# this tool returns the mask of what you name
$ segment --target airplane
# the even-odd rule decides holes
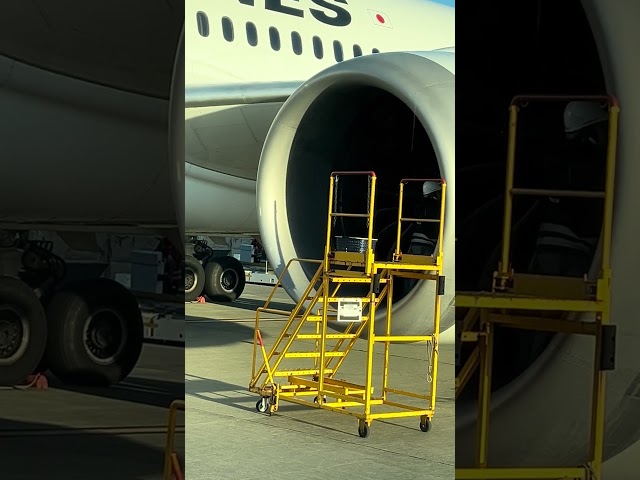
[[[453,293],[455,289],[455,246],[454,239],[455,159],[455,9],[435,2],[412,0],[393,2],[353,0],[228,0],[221,2],[190,0],[185,5],[185,229],[187,236],[258,236],[277,275],[291,258],[323,258],[329,176],[335,170],[374,170],[378,178],[377,213],[374,236],[378,236],[376,256],[386,256],[394,245],[398,186],[402,178],[444,178],[447,182],[447,205],[443,243],[446,289],[442,303],[441,342],[453,342]],[[227,295],[227,300],[237,299],[244,289],[242,267],[230,257],[211,259],[205,269],[187,254],[185,284],[188,299],[194,299],[204,289],[208,296]],[[424,281],[394,297],[393,334],[410,335],[427,334],[433,326],[434,283]],[[316,269],[293,263],[282,281],[285,291],[297,302]],[[366,189],[353,187],[341,199],[344,208],[357,208],[358,200],[366,197]],[[376,323],[385,322],[384,315],[376,317]]]
[[[458,196],[456,215],[458,290],[477,288],[478,274],[500,241],[509,102],[514,95],[525,94],[585,95],[609,93],[616,96],[620,106],[612,260],[612,323],[617,324],[616,369],[606,373],[606,413],[603,480],[624,480],[637,478],[637,459],[640,435],[639,391],[640,367],[637,340],[640,328],[637,318],[637,273],[640,269],[640,258],[636,253],[640,219],[637,213],[640,143],[636,128],[640,120],[640,99],[636,93],[640,80],[640,66],[634,53],[640,39],[635,19],[640,18],[640,3],[618,0],[589,0],[561,2],[517,1],[494,2],[491,9],[471,1],[457,7],[457,29],[466,33],[459,43],[458,73],[461,77],[456,95],[459,105],[456,135],[459,144],[456,176],[458,191],[473,192]],[[580,466],[587,460],[590,422],[590,398],[593,358],[593,339],[580,336],[556,335],[547,342],[547,346],[515,371],[510,366],[517,362],[513,336],[495,344],[492,404],[488,450],[490,467]],[[474,389],[469,390],[469,397],[456,400],[456,468],[473,467],[477,408]],[[520,114],[524,122],[533,104]],[[562,109],[557,117],[562,135]],[[480,206],[495,199],[494,208]],[[498,266],[495,258],[489,267]],[[520,133],[527,132],[523,122]],[[480,227],[484,235],[476,235]]]
[[[183,125],[184,58],[181,50],[183,4],[173,1],[136,6],[126,2],[92,3],[90,10],[84,2],[74,0],[60,4],[34,2],[3,2],[0,9],[0,110],[2,114],[0,137],[0,385],[13,385],[24,381],[31,373],[49,368],[64,384],[114,384],[125,378],[136,365],[142,348],[143,322],[136,298],[117,282],[99,277],[101,272],[87,274],[81,281],[67,282],[65,262],[52,251],[52,246],[33,238],[40,231],[55,232],[68,246],[83,250],[90,249],[98,232],[171,237],[177,249],[184,248],[183,226],[184,196]]]

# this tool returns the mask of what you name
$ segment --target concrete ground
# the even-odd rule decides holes
[[[0,478],[8,480],[46,479],[51,480],[96,480],[158,480],[162,478],[168,414],[168,407],[173,400],[183,398],[184,348],[145,345],[138,365],[124,382],[110,388],[72,388],[61,386],[54,378],[49,377],[50,387],[47,391],[4,389],[0,390]],[[179,412],[175,451],[184,459],[184,413]]]
[[[454,479],[454,345],[441,345],[437,391],[436,411],[431,432],[420,432],[418,417],[373,421],[368,439],[360,438],[357,432],[357,420],[353,417],[281,401],[279,411],[272,416],[258,413],[255,406],[259,396],[247,390],[250,381],[255,309],[263,304],[271,290],[270,286],[248,285],[242,297],[232,304],[187,304],[185,384],[187,439],[186,475],[190,480],[229,479],[257,480],[272,476],[283,479],[325,479],[334,476],[363,479],[405,479],[426,478],[433,480]],[[427,384],[426,344],[392,345],[390,387],[426,392]],[[363,382],[366,343],[359,340],[337,377],[357,383]],[[282,318],[268,317],[260,326],[266,345],[270,347],[284,326]],[[272,308],[292,308],[293,304],[284,291],[278,290]],[[382,356],[377,349],[374,360],[376,367]],[[376,394],[380,387],[374,382]]]

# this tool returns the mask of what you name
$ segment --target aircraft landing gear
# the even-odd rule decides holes
[[[44,311],[38,298],[31,287],[17,278],[2,276],[0,280],[0,385],[14,385],[22,381],[35,370],[42,358],[45,349],[47,333],[47,324]]]
[[[85,385],[109,385],[119,382],[127,376],[135,366],[141,353],[143,340],[143,323],[141,314],[136,300],[128,290],[116,282],[108,279],[98,279],[91,282],[69,288],[55,294],[48,306],[47,313],[50,329],[46,353],[50,368],[55,375],[66,383]]]

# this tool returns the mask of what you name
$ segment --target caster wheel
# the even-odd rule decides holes
[[[358,433],[361,438],[367,438],[369,435],[369,427],[365,424],[367,423],[361,422],[363,423],[359,423],[358,429]]]
[[[429,418],[425,418],[421,420],[420,425],[420,430],[423,432],[429,432],[431,428],[432,424],[430,419]]]
[[[268,398],[263,398],[259,400],[258,400],[256,404],[256,408],[258,412],[262,413],[266,413],[269,409],[270,407],[270,403]]]
[[[314,397],[314,398],[313,402],[317,404],[318,402],[318,396]],[[327,397],[325,396],[323,396],[323,404],[327,402]]]

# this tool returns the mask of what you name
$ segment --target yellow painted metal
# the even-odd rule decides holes
[[[259,329],[256,330],[257,337],[260,345],[263,358],[265,362],[265,366],[267,373],[267,377],[272,386],[275,385],[271,368],[270,368],[263,340]]]
[[[323,403],[323,407],[333,408],[337,408],[360,407],[362,406],[362,402],[345,401],[338,401],[334,402],[327,402]],[[381,400],[377,401],[372,399],[372,404],[381,404],[384,402]]]
[[[294,375],[319,375],[320,369],[307,369],[301,368],[303,369],[280,370],[274,371],[273,374],[274,377],[288,377]],[[333,373],[333,369],[324,369],[325,374],[329,373]]]
[[[555,311],[594,312],[601,311],[605,306],[602,301],[570,300],[515,296],[511,294],[476,292],[460,292],[460,294],[456,293],[456,307],[466,308],[520,310],[545,311]]]
[[[461,334],[460,341],[465,342],[478,342],[478,337],[482,334],[479,332],[467,332],[463,331]]]
[[[284,354],[285,358],[318,358],[322,355],[318,352],[288,352]],[[328,351],[324,353],[324,358],[335,357],[340,357],[345,356],[345,352]]]
[[[480,313],[480,328],[486,335],[479,337],[479,372],[480,376],[479,389],[478,415],[477,442],[476,467],[481,468],[486,468],[488,454],[487,450],[489,423],[490,396],[491,388],[491,379],[493,352],[493,330],[492,326],[488,321],[488,315],[486,309]]]
[[[387,393],[391,393],[417,398],[424,400],[430,400],[431,396],[429,395],[423,395],[412,392],[401,390],[400,389],[386,388],[385,391]]]
[[[185,402],[181,400],[175,400],[170,404],[168,419],[168,428],[165,449],[164,461],[163,480],[171,480],[173,477],[173,472],[175,468],[180,466],[173,462],[171,457],[175,455],[174,451],[177,411],[185,411]]]
[[[338,303],[341,298],[342,297],[328,296],[327,295],[326,301],[329,303]],[[372,299],[368,297],[361,297],[361,301],[364,305],[365,304],[372,302]]]
[[[359,385],[348,382],[340,381],[333,379],[325,379],[325,383],[324,387],[327,391],[331,391],[339,393],[348,391],[351,394],[360,394],[364,393],[364,389]],[[314,388],[318,385],[317,381],[305,379],[300,377],[289,377],[289,381],[297,385],[310,387]],[[371,394],[373,394],[373,387],[371,390]]]
[[[424,271],[436,273],[442,271],[441,265],[432,265],[428,263],[418,264],[410,264],[406,263],[402,265],[400,261],[395,263],[379,262],[381,263],[376,262],[376,266],[378,269],[387,268],[392,268],[397,269],[402,268],[402,272],[407,271]],[[400,273],[400,269],[396,274],[401,276],[405,276],[404,273]]]
[[[516,188],[512,188],[510,193],[525,196],[549,196],[560,197],[583,198],[604,198],[604,192],[592,191],[559,190],[549,189]]]
[[[432,341],[434,337],[433,335],[419,336],[403,336],[395,335],[397,336],[389,335],[376,335],[373,340],[376,342],[412,342],[410,343],[421,342]]]
[[[295,258],[288,261],[280,275],[272,291],[266,301],[264,306],[257,309],[256,312],[256,320],[254,332],[254,337],[252,359],[252,379],[257,377],[256,370],[256,352],[258,344],[258,339],[257,334],[259,327],[260,314],[266,310],[269,310],[268,307],[278,289],[282,285],[282,281],[290,267],[294,262],[301,263],[320,264],[321,267],[322,262],[317,260]],[[288,328],[293,321],[290,317],[287,328],[285,328],[282,333],[282,339],[285,338]],[[307,298],[313,286],[311,282],[309,287],[302,298]],[[316,280],[321,270],[319,267],[312,281]],[[289,312],[290,316],[293,312]]]
[[[510,468],[491,468],[472,470],[474,469],[455,469],[455,480],[518,480],[522,479],[535,480],[555,479],[586,480],[591,478],[588,473],[588,470],[582,467],[575,467],[567,468],[560,467],[556,468],[532,468],[528,469]]]
[[[475,371],[479,365],[479,348],[480,347],[476,346],[460,372],[456,377],[455,382],[455,398],[457,399],[459,395],[462,391],[466,385],[471,376]]]
[[[314,261],[319,267],[293,311],[289,312],[283,329],[268,353],[262,345],[263,365],[256,368],[257,343],[263,344],[259,329],[261,313],[284,314],[281,310],[268,308],[273,292],[265,306],[256,310],[252,373],[249,389],[276,404],[269,412],[276,411],[279,400],[310,406],[356,417],[361,424],[370,425],[373,420],[407,417],[420,417],[421,423],[430,421],[435,412],[438,352],[438,339],[440,324],[440,294],[434,294],[435,330],[432,335],[410,336],[392,335],[392,315],[393,281],[396,277],[439,282],[442,272],[442,242],[437,242],[438,249],[433,256],[403,255],[398,245],[391,261],[376,262],[373,247],[373,229],[375,205],[376,177],[373,172],[360,172],[369,177],[369,195],[367,214],[333,212],[338,176],[359,174],[356,172],[338,172],[331,175],[324,260]],[[426,341],[432,346],[427,375],[429,386],[427,392],[412,392],[389,387],[391,343],[416,342]],[[367,219],[367,247],[364,253],[332,251],[332,223],[337,216]],[[363,308],[361,322],[349,322],[341,333],[328,333],[328,322],[338,320],[337,304],[344,298],[339,295],[340,286],[345,283],[361,283],[368,286],[368,293],[359,298]],[[357,341],[367,331],[364,385],[337,379],[335,376]],[[440,238],[443,234],[446,182],[442,179],[442,196],[440,217],[436,219],[403,218],[401,213],[405,185],[411,182],[422,182],[427,179],[404,179],[400,184],[400,197],[398,235],[401,235],[401,222],[433,220],[439,222]],[[374,345],[383,342],[385,351],[382,369],[382,398],[374,397]],[[385,308],[385,335],[376,335],[374,319],[379,308]],[[410,405],[389,400],[387,395],[398,395],[412,398],[425,404],[420,406]],[[303,348],[292,351],[292,345],[297,341],[313,341],[314,349]],[[292,367],[288,362],[313,361],[313,368]],[[308,262],[304,259],[296,259],[287,263],[274,289],[279,287],[282,279],[293,261]],[[375,412],[375,408],[380,406],[391,407],[391,411]],[[302,330],[305,325],[313,326],[313,333]],[[288,384],[275,383],[285,376]],[[324,397],[331,397],[334,401],[326,401]],[[306,397],[314,397],[313,403]]]
[[[388,289],[389,291],[386,300],[387,304],[385,320],[385,335],[377,338],[377,341],[384,341],[384,354],[383,367],[382,390],[383,400],[387,400],[387,394],[389,393],[388,380],[388,376],[390,361],[390,348],[392,325],[392,310],[393,288],[393,277],[389,277]]]
[[[506,314],[492,313],[491,320],[493,323],[497,323],[515,328],[531,330],[556,332],[561,333],[591,335],[596,335],[598,327],[596,322],[577,321],[548,318],[544,318],[514,314],[516,313]]]
[[[477,341],[477,345],[456,378],[456,399],[467,383],[474,370],[479,367],[478,411],[475,468],[456,469],[455,478],[460,480],[576,479],[601,478],[605,412],[605,372],[601,369],[602,327],[610,323],[611,245],[615,164],[619,107],[615,97],[516,97],[510,107],[509,136],[501,260],[495,273],[492,292],[456,292],[456,307],[469,309],[463,322],[462,341]],[[594,336],[596,346],[594,358],[591,410],[590,450],[588,462],[581,467],[517,468],[491,468],[487,466],[491,380],[491,368],[494,336],[493,331],[496,323],[515,328]],[[605,192],[558,191],[538,190],[513,187],[517,117],[521,103],[538,98],[546,100],[598,99],[609,103],[609,141],[607,150]],[[605,198],[602,229],[602,262],[597,281],[591,284],[585,280],[536,275],[516,274],[510,265],[510,252],[512,203],[514,195],[548,195],[584,198]],[[570,321],[565,319],[549,318],[547,312],[594,313],[594,321]],[[474,330],[475,320],[479,315],[480,323]]]
[[[509,136],[507,160],[507,166],[505,190],[505,199],[503,219],[503,237],[501,260],[499,266],[498,277],[501,281],[500,285],[495,286],[503,289],[505,285],[506,278],[510,269],[509,256],[511,237],[512,211],[512,195],[515,160],[515,152],[518,106],[511,104],[509,111]]]
[[[355,338],[355,334],[327,334],[325,338],[328,340],[339,339],[348,339]],[[321,339],[321,334],[299,334],[297,337],[298,340],[316,340]]]
[[[405,409],[405,411],[371,414],[367,416],[372,420],[381,419],[401,418],[414,417],[419,417],[427,415],[433,415],[433,410],[427,409],[418,409],[408,405],[401,404],[396,402],[392,402],[386,401],[385,405],[391,406],[395,406],[399,408]]]

